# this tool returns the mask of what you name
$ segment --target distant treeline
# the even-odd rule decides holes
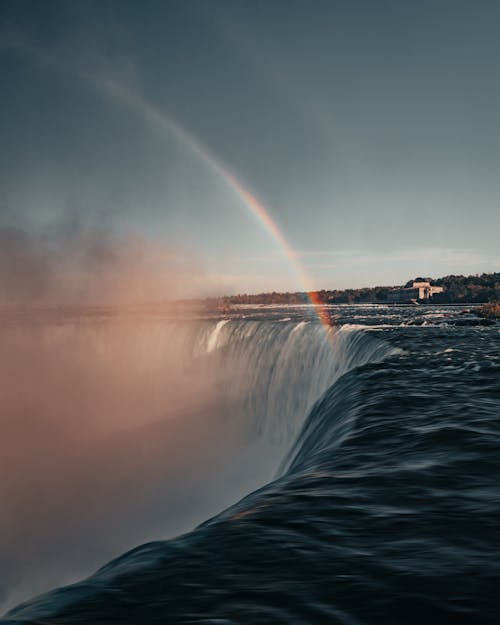
[[[462,276],[450,275],[431,282],[437,286],[443,286],[445,289],[444,293],[434,295],[432,301],[438,303],[459,303],[463,302],[478,303],[496,302],[500,301],[500,272],[493,273],[484,273],[480,275]]]
[[[432,285],[445,287],[444,293],[433,295],[432,303],[483,303],[500,301],[500,272],[469,276],[451,275],[436,279],[419,277],[414,279],[429,281]],[[322,290],[315,292],[316,299],[323,303],[333,304],[354,303],[387,302],[389,300],[388,291],[402,286],[377,286],[370,288],[335,290]],[[242,294],[209,300],[209,303],[221,306],[229,306],[235,304],[302,304],[310,301],[308,294],[304,292],[287,292],[283,293],[271,292],[272,293],[249,294]],[[414,280],[410,280],[405,286],[410,286]]]

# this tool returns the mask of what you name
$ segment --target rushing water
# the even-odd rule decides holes
[[[266,470],[225,493],[242,497],[244,488],[258,489],[190,531],[170,540],[149,542],[111,561],[85,581],[50,592],[9,611],[3,623],[190,623],[194,624],[285,623],[405,624],[410,623],[498,623],[500,619],[500,325],[483,325],[482,321],[455,308],[341,306],[331,310],[339,325],[328,333],[313,320],[305,307],[242,309],[222,319],[207,319],[173,333],[171,321],[155,320],[155,331],[170,335],[169,341],[154,339],[143,352],[146,360],[151,349],[160,357],[167,343],[189,344],[189,371],[221,391],[216,403],[225,414],[217,436],[238,422],[240,437],[261,441],[250,464],[241,464],[238,453],[231,457],[235,471],[248,472],[266,450]]]

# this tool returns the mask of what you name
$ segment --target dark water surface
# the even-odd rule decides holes
[[[342,329],[310,352],[311,332],[320,330],[304,308],[240,309],[224,323],[213,320],[211,350],[224,348],[227,358],[244,331],[254,352],[252,370],[257,370],[250,402],[263,418],[257,421],[263,436],[296,420],[277,478],[187,534],[171,540],[147,543],[110,562],[85,581],[45,594],[10,611],[2,623],[63,624],[68,623],[169,623],[225,625],[242,623],[325,624],[500,623],[500,325],[484,325],[473,315],[451,307],[343,307],[331,309]],[[313,384],[318,396],[300,403]],[[266,342],[272,358],[262,361]],[[315,372],[302,389],[307,370]],[[319,373],[329,370],[324,380]]]

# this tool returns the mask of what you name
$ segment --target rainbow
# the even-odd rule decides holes
[[[292,249],[287,240],[268,210],[260,200],[244,186],[240,180],[224,166],[216,156],[205,146],[177,122],[154,106],[141,95],[112,80],[97,79],[94,75],[91,80],[112,97],[124,103],[129,107],[136,111],[157,127],[164,131],[173,135],[183,144],[189,147],[224,182],[271,235],[285,256],[291,264],[305,290],[319,320],[328,329],[332,323],[324,306],[320,301],[318,293],[312,289],[310,277],[300,261],[299,255]]]
[[[318,318],[322,324],[328,327],[331,325],[330,317],[320,299],[318,293],[311,288],[310,283],[310,278],[301,263],[299,257],[290,246],[284,235],[264,205],[250,192],[244,187],[236,177],[227,170],[223,170],[225,174],[225,178],[237,195],[242,199],[244,204],[267,230],[273,237],[284,254],[289,260],[303,285],[310,301]]]

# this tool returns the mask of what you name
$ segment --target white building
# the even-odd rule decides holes
[[[429,301],[434,294],[443,292],[445,288],[438,286],[433,286],[427,281],[413,281],[412,286],[403,288],[395,289],[389,291],[388,296],[389,300],[393,302],[409,302],[417,300]]]

